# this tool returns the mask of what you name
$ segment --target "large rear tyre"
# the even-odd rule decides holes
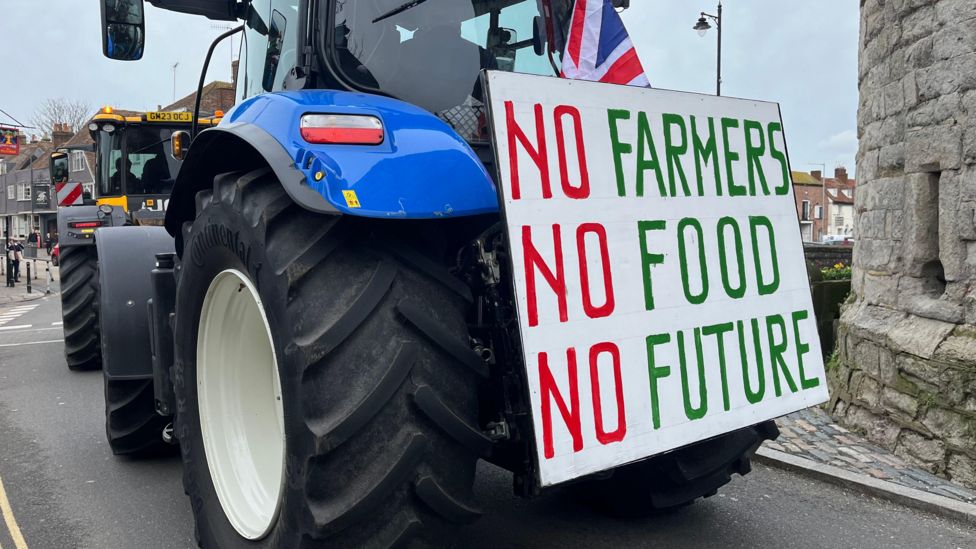
[[[198,193],[196,221],[185,224],[177,286],[174,377],[177,405],[176,428],[183,454],[185,489],[191,499],[198,542],[203,547],[335,547],[448,546],[458,526],[479,517],[471,502],[476,460],[490,451],[490,442],[478,428],[477,386],[486,368],[468,344],[465,316],[471,300],[467,288],[449,275],[428,243],[412,248],[401,240],[418,244],[424,232],[406,222],[385,222],[312,214],[292,202],[269,170],[217,176],[213,189]],[[392,244],[394,230],[401,243]]]
[[[670,511],[693,503],[696,499],[713,495],[723,486],[731,481],[732,474],[744,475],[751,471],[751,458],[763,441],[775,439],[780,433],[772,420],[752,427],[738,430],[661,455],[616,469],[610,478],[585,481],[568,487],[578,499],[614,516],[639,517]]]
[[[65,342],[64,351],[68,369],[75,371],[96,370],[102,367],[98,303],[99,299],[99,284],[97,250],[95,246],[72,246],[61,249],[60,280],[64,338]]]
[[[113,454],[144,458],[176,453],[176,446],[165,442],[162,437],[163,431],[170,420],[159,415],[155,409],[153,379],[113,380],[103,375],[106,409],[106,436]]]

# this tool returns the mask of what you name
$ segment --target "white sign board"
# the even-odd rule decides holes
[[[496,72],[490,72],[487,81],[504,216],[509,235],[518,317],[531,402],[540,480],[543,487],[621,465],[826,401],[826,380],[804,259],[779,108],[770,103]]]

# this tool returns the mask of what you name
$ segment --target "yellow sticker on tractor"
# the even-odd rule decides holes
[[[343,190],[342,192],[346,202],[348,208],[361,208],[361,205],[358,199],[356,192],[353,190]]]

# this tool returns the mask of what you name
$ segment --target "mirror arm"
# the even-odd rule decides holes
[[[195,100],[191,130],[191,140],[195,138],[197,134],[199,113],[200,109],[201,99],[207,73],[212,56],[216,48],[224,39],[244,30],[244,25],[241,25],[218,36],[212,43],[207,53],[198,84]]]

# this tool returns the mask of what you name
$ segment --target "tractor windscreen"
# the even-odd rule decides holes
[[[181,164],[168,153],[169,141],[174,128],[151,126],[129,126],[109,134],[103,131],[99,139],[100,197],[128,195],[165,195],[170,194]]]
[[[488,69],[556,76],[563,36],[567,25],[570,0],[358,0],[336,2],[333,27],[334,60],[345,78],[364,90],[376,90],[422,107],[441,116],[469,141],[487,139],[484,120],[484,100],[479,78],[481,69]],[[549,59],[549,35],[557,54]],[[546,5],[551,5],[553,17],[546,19]]]

